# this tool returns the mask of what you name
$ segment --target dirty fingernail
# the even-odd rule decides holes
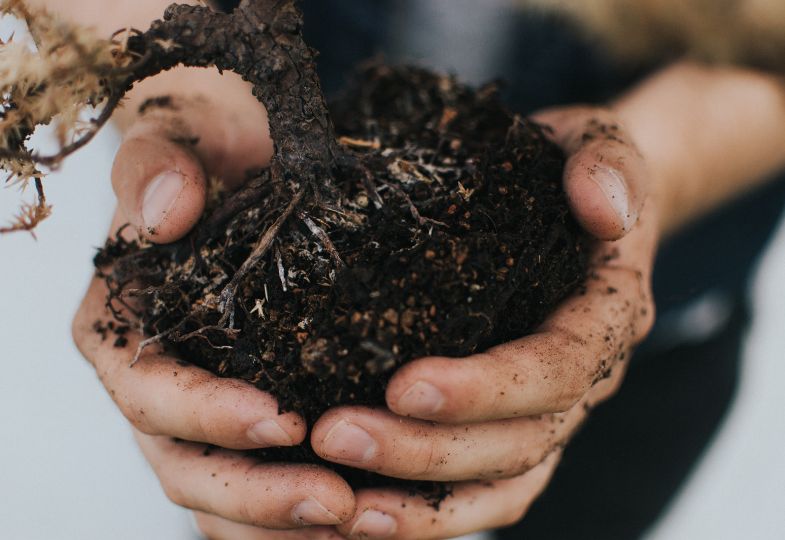
[[[624,178],[617,170],[610,168],[602,168],[594,173],[591,177],[604,194],[610,206],[620,219],[622,226],[625,231],[629,231],[634,224],[637,218],[630,204],[630,196],[627,184]]]
[[[184,186],[184,179],[181,174],[173,171],[169,171],[160,174],[153,179],[148,186],[145,191],[142,204],[142,217],[146,228],[154,228],[160,225],[160,224],[172,207],[182,191]]]
[[[378,539],[387,538],[395,533],[397,529],[397,523],[395,519],[389,515],[380,511],[368,509],[364,511],[351,529],[349,536],[352,538],[367,538]]]
[[[417,381],[398,399],[398,409],[403,414],[418,416],[432,414],[438,412],[444,403],[445,399],[441,391],[433,385],[424,381]]]
[[[330,429],[323,442],[323,451],[327,456],[340,461],[349,461],[361,463],[369,461],[375,454],[378,446],[376,442],[366,431],[359,427],[344,420],[340,420]]]
[[[247,431],[247,435],[250,440],[264,447],[275,446],[290,446],[294,444],[293,440],[285,430],[273,420],[268,419],[259,422],[251,426]]]
[[[292,517],[295,522],[301,525],[336,525],[341,522],[339,518],[328,510],[313,497],[309,498],[297,504],[292,511]]]

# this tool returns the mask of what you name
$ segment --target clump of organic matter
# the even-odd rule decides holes
[[[492,85],[474,91],[451,78],[415,68],[365,67],[328,112],[315,71],[314,52],[301,40],[302,17],[293,0],[270,2],[244,0],[233,14],[220,14],[203,7],[173,6],[146,32],[129,35],[124,52],[136,59],[128,78],[105,92],[112,100],[136,81],[179,64],[235,70],[254,85],[254,93],[267,108],[276,151],[271,168],[250,173],[244,189],[213,200],[199,225],[185,240],[169,245],[142,244],[111,239],[94,261],[110,290],[108,301],[122,328],[137,327],[150,336],[143,345],[157,343],[175,350],[181,357],[223,376],[243,379],[278,397],[280,409],[298,411],[310,422],[328,408],[343,404],[383,405],[386,381],[401,364],[426,355],[461,356],[532,332],[548,313],[583,281],[586,271],[586,240],[572,218],[561,187],[564,157],[539,126],[510,113],[502,106]],[[260,457],[297,461],[320,461],[308,447],[262,450]],[[340,467],[354,486],[383,483],[377,477]],[[172,100],[165,96],[145,103],[145,108],[172,106]]]
[[[111,243],[97,258],[116,300],[132,295],[141,300],[140,316],[145,332],[176,348],[182,357],[223,376],[240,378],[276,395],[283,410],[295,410],[313,421],[328,408],[345,403],[383,405],[386,381],[401,363],[427,355],[461,356],[530,333],[584,278],[584,246],[577,226],[572,220],[561,188],[562,154],[544,135],[540,127],[512,115],[502,107],[492,85],[475,92],[451,79],[417,68],[368,67],[333,108],[342,153],[332,177],[335,199],[299,198],[266,174],[257,180],[262,197],[210,234],[203,234],[211,213],[189,239],[166,246]],[[268,250],[237,283],[232,318],[221,312],[220,296],[256,247],[261,231],[276,231]],[[231,200],[217,203],[216,213]]]

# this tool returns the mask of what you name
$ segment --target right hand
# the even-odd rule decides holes
[[[293,413],[279,414],[276,399],[247,383],[218,377],[152,347],[146,348],[136,365],[129,367],[142,336],[130,331],[126,347],[115,348],[113,335],[104,340],[94,328],[95,323],[113,320],[105,305],[107,291],[102,279],[94,278],[73,322],[73,338],[126,418],[131,422],[138,444],[157,475],[167,496],[177,504],[197,511],[197,523],[212,538],[312,538],[340,538],[328,527],[288,533],[266,531],[316,525],[334,525],[352,518],[355,505],[352,489],[335,473],[319,466],[292,464],[261,464],[235,450],[294,445],[302,443],[307,431],[303,418]],[[272,152],[265,112],[239,77],[228,74],[220,78],[216,71],[184,71],[143,82],[129,101],[136,110],[145,99],[171,95],[169,106],[151,106],[133,119],[124,115],[125,136],[115,160],[111,178],[120,207],[111,229],[130,221],[137,233],[154,242],[171,242],[183,236],[196,224],[205,206],[207,177],[216,176],[237,185],[248,168],[267,165]],[[222,91],[197,94],[175,89],[196,88],[203,92],[215,84]],[[207,451],[208,445],[220,446],[221,450]]]

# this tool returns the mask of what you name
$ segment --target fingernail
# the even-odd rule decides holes
[[[332,427],[327,434],[323,442],[323,452],[328,456],[339,461],[366,462],[370,460],[376,452],[378,446],[376,442],[366,431],[359,427],[344,420],[341,420]]]
[[[273,420],[268,419],[259,422],[251,426],[247,431],[247,437],[253,442],[265,447],[274,446],[292,446],[294,442],[287,432],[284,430]]]
[[[445,399],[441,391],[430,383],[423,381],[417,381],[398,399],[398,408],[401,413],[416,416],[433,414],[440,410],[444,403]]]
[[[599,168],[591,177],[597,185],[602,191],[611,207],[619,217],[625,231],[630,230],[637,217],[631,207],[629,197],[629,191],[625,179],[617,170],[610,168]]]
[[[153,179],[148,186],[145,191],[142,204],[142,217],[146,228],[153,228],[159,226],[161,222],[174,204],[182,191],[184,186],[184,177],[179,173],[173,171],[169,171],[160,174]]]
[[[394,534],[397,529],[397,523],[395,519],[386,513],[376,510],[368,509],[363,512],[350,531],[349,536],[353,538],[366,538],[379,539],[386,538]]]
[[[295,522],[301,525],[337,525],[342,521],[328,510],[313,497],[309,498],[297,504],[292,511],[292,517]]]

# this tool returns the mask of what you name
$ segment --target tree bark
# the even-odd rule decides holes
[[[253,93],[267,109],[271,133],[275,146],[272,174],[278,180],[309,184],[314,188],[329,185],[338,151],[334,130],[316,72],[315,51],[306,45],[302,37],[303,17],[294,0],[245,0],[230,14],[216,12],[207,7],[175,4],[168,7],[162,20],[154,22],[149,30],[130,39],[129,48],[144,59],[134,73],[134,79],[140,80],[178,65],[215,67],[236,72],[253,85]]]

